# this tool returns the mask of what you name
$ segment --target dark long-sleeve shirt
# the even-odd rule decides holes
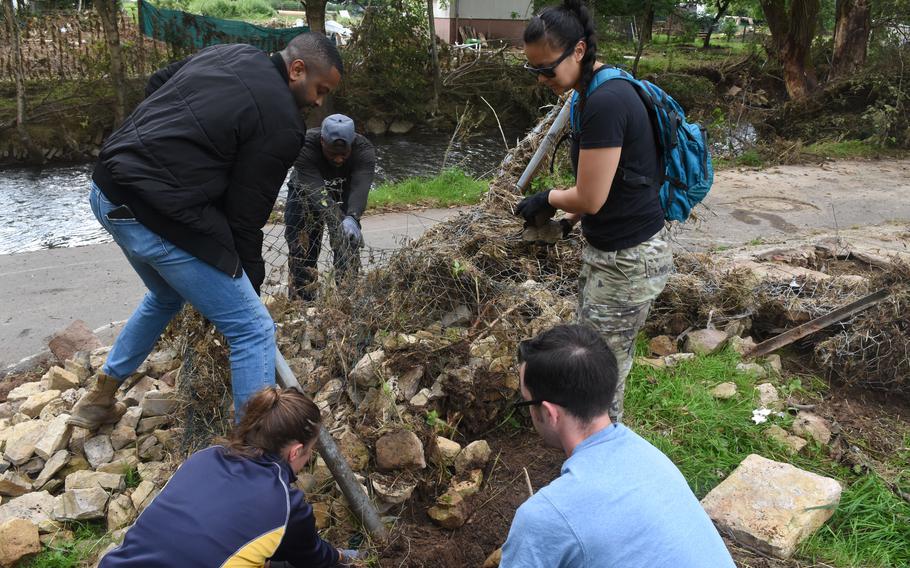
[[[307,193],[324,188],[337,194],[333,197],[338,201],[344,215],[349,215],[359,220],[365,210],[368,196],[374,177],[376,160],[374,147],[366,137],[357,133],[351,147],[351,154],[342,166],[336,166],[325,158],[321,145],[321,132],[319,127],[307,130],[303,145],[294,165],[296,172],[296,183]]]
[[[161,492],[141,514],[121,545],[103,557],[98,568],[209,568],[219,566],[239,568],[261,568],[268,559],[286,561],[297,567],[319,568],[336,566],[339,560],[338,551],[318,536],[311,506],[305,501],[303,493],[292,486],[295,476],[286,462],[274,456],[252,459],[229,457],[221,446],[213,446],[191,456],[177,471]]]

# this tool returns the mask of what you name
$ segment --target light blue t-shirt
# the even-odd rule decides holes
[[[563,465],[560,477],[539,491],[517,510],[504,548],[500,568],[734,568],[734,563],[719,534],[675,465],[659,450],[623,425],[611,425],[584,440]]]

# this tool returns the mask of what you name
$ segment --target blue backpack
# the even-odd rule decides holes
[[[587,90],[588,97],[602,84],[608,80],[621,79],[632,84],[647,109],[658,146],[660,168],[663,172],[663,180],[646,180],[651,187],[660,182],[659,196],[666,220],[683,222],[687,219],[693,206],[702,201],[709,191],[713,182],[713,169],[708,147],[706,129],[700,125],[687,122],[682,107],[664,91],[650,82],[636,79],[630,74],[616,67],[602,66],[595,74]],[[576,92],[571,100],[570,119],[573,135],[580,135],[581,127],[575,111],[579,96]]]

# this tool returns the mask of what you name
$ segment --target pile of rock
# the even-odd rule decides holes
[[[62,365],[50,368],[39,381],[24,383],[10,391],[5,402],[0,405],[0,532],[2,542],[17,542],[16,546],[3,545],[0,565],[10,565],[24,555],[37,552],[41,542],[70,537],[65,522],[104,519],[110,532],[129,526],[154,497],[170,476],[175,465],[168,460],[180,441],[181,431],[173,426],[178,403],[173,392],[178,360],[172,351],[157,351],[122,387],[117,398],[128,406],[126,414],[116,423],[92,432],[65,424],[73,406],[95,379],[109,348],[100,348],[90,352],[77,352]]]

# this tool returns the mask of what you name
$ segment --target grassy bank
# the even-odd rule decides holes
[[[369,193],[368,208],[384,210],[419,206],[424,207],[444,207],[477,204],[489,188],[489,181],[475,179],[461,170],[451,169],[432,177],[410,178],[399,182],[383,183]]]
[[[797,554],[802,559],[839,567],[893,567],[910,565],[910,505],[894,492],[886,481],[872,468],[850,468],[835,460],[832,449],[812,443],[799,454],[791,456],[782,445],[763,433],[772,423],[787,429],[794,418],[789,414],[770,416],[766,424],[753,424],[751,411],[759,407],[755,384],[770,381],[776,385],[783,400],[789,397],[804,401],[821,402],[827,388],[824,383],[812,377],[773,378],[757,380],[736,370],[739,358],[734,352],[726,351],[714,356],[700,357],[671,369],[655,369],[642,365],[634,365],[626,391],[627,420],[632,427],[668,455],[680,469],[699,498],[705,495],[734,469],[748,455],[754,453],[839,480],[844,488],[841,501],[833,516],[820,530],[801,546]],[[717,383],[736,382],[738,394],[730,400],[715,400],[710,391]],[[897,471],[910,471],[910,452],[898,452],[887,465]]]

